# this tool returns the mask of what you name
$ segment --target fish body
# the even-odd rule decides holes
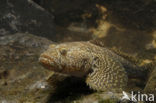
[[[142,70],[137,66],[133,64],[124,58],[118,55],[114,52],[108,49],[94,44],[88,41],[89,42],[70,42],[58,44],[54,44],[50,45],[48,49],[40,55],[39,62],[48,69],[53,71],[59,73],[82,78],[85,78],[86,80],[87,85],[91,88],[98,91],[119,91],[124,90],[122,89],[126,87],[128,81],[128,77],[134,76],[135,77],[142,77],[145,75],[146,71]]]

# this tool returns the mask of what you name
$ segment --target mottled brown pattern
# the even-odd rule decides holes
[[[79,77],[86,78],[86,82],[90,87],[91,88],[98,91],[116,91],[121,90],[127,85],[128,77],[128,76],[133,75],[131,76],[136,75],[141,76],[143,75],[138,75],[138,73],[143,74],[139,71],[144,71],[139,69],[138,68],[138,67],[130,63],[130,62],[106,48],[102,47],[101,47],[90,42],[68,42],[70,43],[65,43],[54,45],[50,45],[48,50],[41,54],[40,58],[39,59],[40,63],[47,67],[48,69],[53,71],[56,72],[73,76]]]

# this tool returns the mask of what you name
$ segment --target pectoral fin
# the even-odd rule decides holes
[[[121,91],[127,84],[127,79],[128,81],[127,75],[124,68],[123,67],[120,63],[110,58],[105,58],[103,61],[104,64],[101,66],[94,68],[93,67],[93,71],[89,74],[88,75],[86,79],[86,82],[90,87],[91,88],[98,91]]]

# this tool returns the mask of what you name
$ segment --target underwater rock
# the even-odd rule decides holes
[[[95,4],[95,1],[97,0],[71,0],[73,1],[69,0],[63,0],[65,1],[59,0],[39,0],[41,1],[40,4],[42,6],[47,10],[53,14],[54,14],[56,18],[55,17],[55,22],[60,25],[68,25],[70,23],[75,21],[76,22],[80,22],[84,20],[87,22],[87,21],[94,22],[93,17],[94,19],[97,15],[98,14],[97,11]],[[37,0],[33,0],[35,1]]]
[[[37,35],[46,37],[53,38],[55,37],[54,32],[55,32],[53,20],[54,16],[53,15],[49,13],[37,4],[35,3],[31,0],[1,0],[0,5],[0,36],[7,35],[18,32],[24,32],[31,33]]]
[[[38,58],[41,52],[47,48],[49,44],[53,43],[53,42],[47,39],[29,34],[19,33],[12,35],[8,35],[1,37],[0,38],[0,103],[29,103],[45,103],[48,97],[49,93],[51,89],[50,88],[45,80],[50,73],[50,72],[43,68],[38,62]]]
[[[123,100],[121,99],[123,95],[122,93],[118,93],[108,92],[105,92],[101,93],[95,93],[88,95],[84,97],[83,95],[80,100],[73,101],[76,103],[131,103],[131,101],[125,100]]]

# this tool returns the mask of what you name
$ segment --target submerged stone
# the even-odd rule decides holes
[[[54,25],[53,20],[54,16],[46,11],[41,7],[37,4],[30,0],[1,0],[0,7],[0,36],[5,35],[7,35],[18,32],[24,32],[31,33],[36,35],[48,37],[53,38],[55,37],[54,32]]]

